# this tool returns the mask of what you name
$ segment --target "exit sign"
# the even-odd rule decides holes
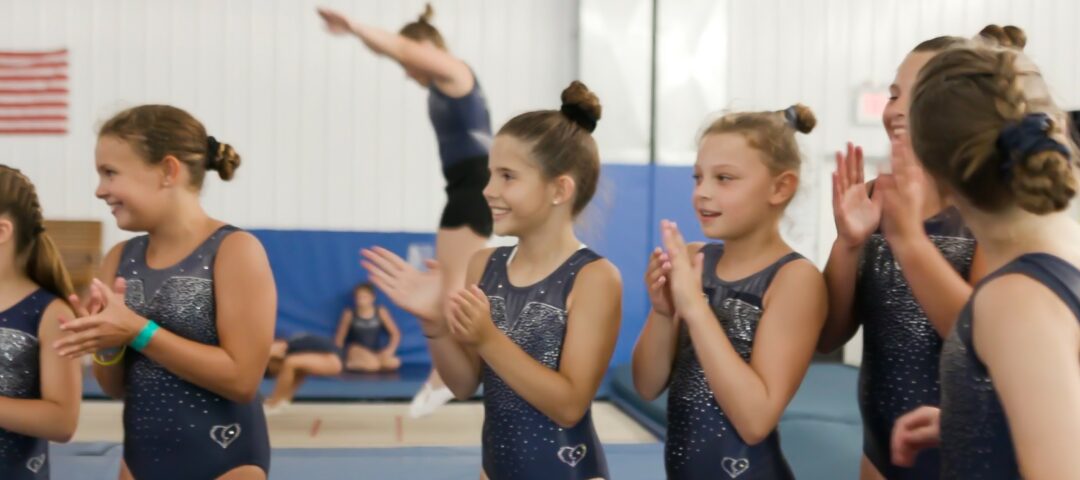
[[[889,100],[889,95],[887,87],[863,87],[856,90],[855,101],[855,123],[861,125],[881,125],[883,113]]]

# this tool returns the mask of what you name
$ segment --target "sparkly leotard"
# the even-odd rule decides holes
[[[859,375],[859,404],[864,426],[864,453],[884,477],[893,480],[907,479],[920,480],[937,478],[940,466],[938,449],[927,449],[920,453],[915,464],[909,468],[894,466],[890,460],[889,442],[894,423],[901,416],[923,405],[939,405],[939,383],[938,366],[943,341],[916,300],[883,234],[879,231],[872,235],[863,250],[856,284],[854,314],[863,326],[863,357]],[[975,246],[974,237],[963,225],[956,210],[949,209],[924,222],[924,228],[930,239],[957,272],[964,278],[969,277]]]
[[[946,343],[941,356],[941,436],[942,478],[957,479],[1021,479],[1017,456],[1005,412],[986,366],[978,357],[973,340],[973,301],[969,300]],[[1037,253],[1022,256],[998,270],[980,282],[980,286],[999,276],[1016,273],[1025,275],[1050,288],[1067,306],[1080,322],[1080,270],[1068,262],[1049,254]],[[1024,328],[1024,318],[1016,318],[1016,328]]]
[[[0,396],[24,399],[41,399],[40,378],[40,344],[38,336],[39,327],[44,311],[56,297],[42,290],[38,290],[0,314]],[[41,480],[49,478],[49,460],[48,441],[0,429],[0,478],[7,480]]]
[[[579,480],[595,478],[608,478],[606,459],[593,425],[590,409],[576,426],[568,428],[561,427],[518,395],[491,369],[485,365],[483,371],[485,417],[482,435],[483,468],[491,480],[547,480],[552,479]],[[517,287],[509,283],[507,267],[513,248],[504,246],[493,251],[479,285],[488,296],[491,306],[491,317],[496,326],[525,352],[548,368],[558,370],[568,321],[566,302],[578,273],[584,266],[602,257],[587,249],[580,249],[544,280],[527,287]]]
[[[676,354],[671,374],[668,399],[668,427],[665,448],[665,465],[669,479],[715,479],[719,478],[760,479],[793,479],[793,475],[781,451],[779,435],[775,430],[763,441],[755,445],[749,445],[740,437],[719,405],[709,385],[686,326],[682,324],[680,328]],[[763,270],[741,280],[730,282],[720,279],[716,274],[716,266],[723,253],[723,244],[708,244],[700,250],[704,254],[702,286],[711,306],[733,347],[746,362],[750,361],[756,331],[763,312],[763,299],[774,277],[783,266],[804,257],[796,253],[788,254]]]
[[[216,478],[239,466],[254,465],[269,471],[270,448],[266,422],[259,398],[244,404],[234,402],[184,380],[149,358],[129,348],[124,360],[124,459],[135,478],[175,480]],[[132,239],[124,246],[117,275],[127,280],[126,304],[139,315],[154,320],[161,328],[193,341],[211,345],[219,345],[214,286],[214,267],[217,251],[225,237],[239,229],[226,225],[214,233],[189,256],[174,266],[159,270],[151,269],[145,261],[149,237],[143,236]]]

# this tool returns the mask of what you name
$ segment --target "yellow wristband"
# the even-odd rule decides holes
[[[100,357],[98,352],[95,352],[92,356],[94,362],[99,365],[104,366],[111,366],[115,365],[121,361],[126,351],[127,346],[125,345],[120,348],[119,353],[110,359],[105,360]]]

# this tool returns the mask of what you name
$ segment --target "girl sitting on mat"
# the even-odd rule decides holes
[[[377,305],[374,286],[369,283],[362,283],[354,289],[354,307],[343,310],[336,333],[334,344],[343,351],[345,358],[345,366],[348,370],[363,372],[395,371],[401,366],[401,360],[395,355],[401,339],[400,331],[386,307]],[[389,339],[386,345],[380,348],[380,339],[384,333],[388,335]]]
[[[308,376],[335,376],[344,371],[340,348],[331,339],[318,335],[305,333],[293,336],[286,340],[281,339],[275,340],[271,347],[270,356],[267,372],[271,377],[276,377],[275,386],[272,393],[264,404],[267,414],[277,413],[290,404],[301,384]]]

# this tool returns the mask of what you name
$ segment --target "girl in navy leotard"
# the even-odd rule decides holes
[[[348,370],[364,372],[395,371],[400,367],[401,361],[395,354],[400,343],[401,335],[396,323],[387,308],[376,304],[375,287],[369,283],[362,283],[354,289],[354,306],[343,311],[336,331],[335,342],[342,351],[345,359],[345,365]],[[381,340],[384,334],[388,339],[384,345]]]
[[[889,461],[889,439],[895,419],[921,405],[938,405],[940,395],[938,366],[943,340],[950,331],[961,308],[985,269],[974,238],[954,208],[948,208],[946,199],[921,170],[911,153],[908,108],[918,71],[927,61],[943,50],[972,41],[961,37],[943,36],[924,41],[914,48],[899,65],[882,120],[892,143],[891,173],[880,174],[876,181],[864,181],[862,149],[849,144],[846,153],[838,153],[833,192],[833,214],[838,234],[825,269],[830,298],[830,311],[818,348],[824,353],[842,347],[862,325],[863,342],[858,395],[864,430],[861,475],[862,479],[931,480],[939,477],[940,461],[937,449],[924,450],[914,464],[903,468]],[[978,41],[995,41],[1006,30],[992,25],[983,30]]]
[[[74,315],[65,300],[73,293],[70,278],[61,261],[59,252],[44,229],[42,212],[33,184],[20,171],[0,164],[0,478],[7,480],[40,480],[50,478],[49,442],[67,442],[74,434],[79,414],[81,392],[80,371],[77,361],[59,356],[51,345],[61,337],[60,322]]]
[[[1070,139],[1065,114],[1055,105],[1037,67],[1017,49],[973,45],[944,51],[929,61],[920,73],[911,104],[911,128],[913,149],[929,173],[952,194],[958,209],[982,246],[991,273],[979,284],[946,341],[941,358],[941,405],[921,408],[897,420],[893,435],[893,462],[910,465],[919,450],[941,444],[941,478],[986,479],[1051,479],[1080,478],[1080,458],[1074,451],[1080,440],[1080,266],[1080,225],[1066,212],[1080,187],[1077,148]],[[1023,41],[1002,44],[1022,46]]]
[[[808,133],[816,122],[809,108],[799,105],[777,112],[730,113],[717,120],[704,131],[694,169],[693,204],[706,237],[724,242],[686,245],[676,224],[665,220],[661,225],[664,248],[653,253],[646,277],[652,308],[633,354],[633,376],[636,390],[648,400],[668,389],[667,430],[665,465],[668,479],[789,479],[794,477],[781,451],[776,425],[809,366],[826,308],[824,280],[812,263],[793,251],[780,236],[779,223],[798,186],[800,158],[794,132]]]
[[[441,314],[447,294],[463,286],[468,259],[485,245],[492,232],[492,215],[481,191],[489,181],[488,154],[492,140],[491,122],[485,94],[472,68],[449,51],[440,32],[431,22],[433,11],[429,3],[419,19],[404,26],[397,34],[347,18],[338,12],[324,8],[318,11],[332,34],[356,36],[373,52],[398,62],[409,77],[428,90],[428,115],[436,136],[447,199],[436,236],[436,258],[440,269],[417,276],[415,287],[393,301],[415,315],[426,318]],[[428,380],[414,399],[409,412],[415,417],[426,415],[453,397],[434,368]]]
[[[230,180],[241,159],[231,147],[207,136],[204,126],[185,111],[165,105],[143,105],[119,113],[102,126],[94,157],[100,181],[95,194],[109,205],[120,229],[147,233],[112,248],[104,260],[102,281],[96,281],[92,290],[104,306],[100,312],[64,325],[76,334],[60,342],[60,352],[69,356],[97,350],[95,376],[108,396],[124,399],[124,465],[136,479],[266,478],[269,467],[269,440],[258,391],[273,338],[276,301],[274,282],[264,250],[254,236],[206,215],[198,196],[205,174],[215,170],[223,180]]]
[[[561,110],[524,113],[510,120],[496,135],[491,162],[492,178],[484,193],[494,212],[495,232],[519,238],[517,247],[482,250],[471,259],[468,271],[468,288],[453,295],[445,317],[422,318],[422,327],[429,338],[436,367],[458,398],[468,398],[483,383],[485,415],[482,437],[483,472],[491,479],[578,479],[609,478],[606,459],[591,419],[590,406],[613,352],[620,319],[621,287],[617,269],[608,261],[583,246],[574,234],[573,219],[585,208],[596,189],[599,172],[599,156],[592,132],[600,115],[599,100],[578,81],[563,91]],[[365,252],[365,264],[379,289],[394,297],[414,276],[401,259],[383,250]]]

